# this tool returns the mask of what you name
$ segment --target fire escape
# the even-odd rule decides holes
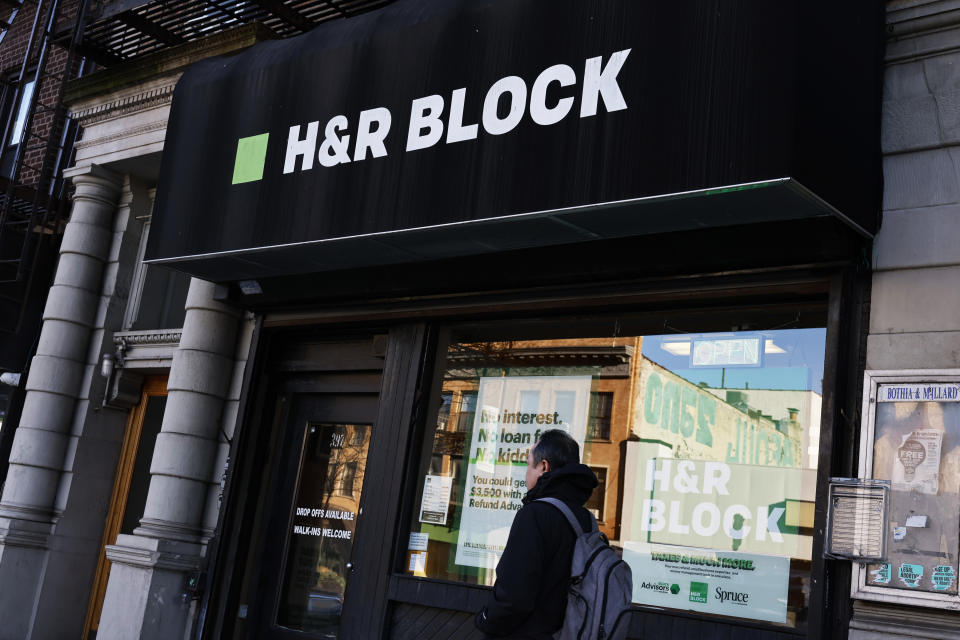
[[[6,112],[0,112],[5,142],[14,134],[23,138],[11,153],[6,143],[0,150],[9,157],[0,157],[0,370],[24,371],[39,331],[40,316],[55,266],[57,251],[69,210],[69,186],[61,175],[71,160],[77,129],[62,103],[65,86],[72,79],[97,68],[112,67],[245,24],[258,23],[274,38],[298,36],[324,21],[349,17],[389,4],[390,0],[0,0],[0,17],[4,9],[17,10],[17,21],[32,20],[29,44],[18,73],[8,80]],[[0,32],[11,27],[0,19]]]
[[[66,210],[62,170],[69,161],[76,130],[67,117],[61,100],[66,82],[84,72],[85,63],[76,50],[83,8],[74,0],[2,0],[0,6],[20,24],[31,24],[19,71],[3,81],[2,142],[0,149],[0,368],[21,371],[26,365],[39,330],[39,321],[56,258]],[[12,25],[3,20],[0,29],[9,33]],[[58,25],[71,25],[59,33]]]

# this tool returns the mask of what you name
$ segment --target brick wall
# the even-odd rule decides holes
[[[67,55],[63,48],[51,44],[48,49],[47,60],[35,90],[37,100],[32,125],[23,138],[23,165],[17,182],[33,186],[37,185],[44,157],[47,139],[52,138],[59,143],[63,128],[62,118],[56,122],[54,116],[59,96],[61,79]],[[5,83],[14,81],[22,70],[28,42],[38,10],[38,4],[26,2],[12,21],[11,27],[0,42],[0,79]],[[64,0],[58,7],[58,22],[66,24],[76,15],[79,0]],[[41,37],[37,34],[30,53],[30,62],[26,69],[26,78],[32,78],[39,55]],[[51,0],[42,0],[39,5],[41,16],[45,15],[52,4]],[[12,91],[6,91],[6,100],[12,100]],[[0,10],[3,19],[8,19],[10,14]],[[5,126],[5,117],[0,126]],[[42,22],[38,32],[42,33]]]

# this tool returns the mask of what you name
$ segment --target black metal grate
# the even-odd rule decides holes
[[[149,2],[93,0],[88,11],[88,20],[83,32],[82,48],[84,53],[102,65],[108,66],[172,46],[199,39],[239,25],[258,22],[270,29],[280,39],[307,32],[321,22],[351,16],[384,6],[394,0],[154,0]]]

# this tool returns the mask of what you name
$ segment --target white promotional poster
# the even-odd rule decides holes
[[[893,490],[912,491],[936,496],[939,488],[939,481],[942,431],[934,429],[920,429],[903,436],[898,449],[892,472],[892,486]]]
[[[567,432],[583,447],[589,409],[591,376],[516,376],[512,377],[480,377],[477,405],[469,448],[469,459],[455,561],[459,565],[495,569],[506,542],[515,513],[522,507],[522,497],[526,494],[525,477],[528,452],[543,432],[556,427]]]
[[[449,504],[453,480],[453,476],[426,475],[419,517],[419,521],[432,524],[445,525],[447,521],[447,509]]]
[[[630,565],[633,575],[633,602],[663,607],[782,623],[786,621],[790,558],[733,552],[726,552],[690,547],[632,542],[625,542],[623,558]]]

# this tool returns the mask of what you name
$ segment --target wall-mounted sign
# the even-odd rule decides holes
[[[836,215],[870,234],[878,204],[872,200],[879,178],[873,139],[879,83],[866,69],[879,63],[869,54],[882,36],[883,12],[833,6],[828,17],[796,0],[752,4],[720,3],[708,12],[696,3],[646,3],[633,0],[513,0],[509,2],[444,2],[399,0],[375,12],[325,23],[297,38],[265,42],[233,57],[198,62],[178,82],[169,120],[147,257],[217,280],[237,280],[366,264],[384,264],[721,225]],[[645,199],[673,194],[658,211],[639,212]],[[787,178],[793,179],[788,190],[760,188]],[[711,206],[691,206],[699,197],[713,198]],[[837,91],[846,96],[843,109],[835,109]]]
[[[903,384],[890,384],[880,385],[877,397],[877,402],[931,401],[938,402],[960,402],[960,384],[954,383],[905,383]]]
[[[860,475],[870,483],[872,478],[889,483],[888,515],[882,531],[865,536],[867,540],[887,537],[886,558],[881,563],[853,565],[855,597],[916,605],[960,609],[960,596],[956,579],[960,549],[960,370],[868,371],[864,374],[863,418]]]

